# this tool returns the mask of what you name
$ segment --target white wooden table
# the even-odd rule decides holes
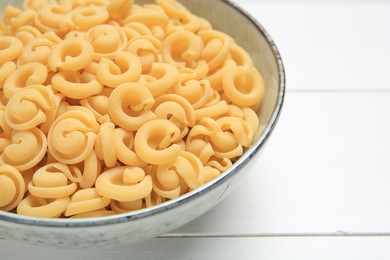
[[[248,176],[239,188],[213,210],[184,227],[158,238],[135,245],[116,248],[93,250],[61,250],[36,247],[0,239],[0,259],[119,259],[276,259],[390,259],[390,44],[390,1],[351,0],[337,1],[318,0],[314,1],[269,1],[245,0],[238,2],[259,20],[275,40],[284,60],[287,73],[287,94],[281,119],[253,173]]]

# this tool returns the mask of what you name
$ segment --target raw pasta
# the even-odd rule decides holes
[[[265,87],[261,74],[254,66],[250,55],[228,35],[213,28],[208,21],[193,14],[182,5],[174,0],[156,0],[156,4],[138,5],[131,0],[26,0],[21,8],[10,6],[5,8],[0,28],[0,210],[29,216],[47,218],[82,218],[107,216],[152,207],[197,189],[230,168],[252,143],[255,133],[259,131],[259,120],[255,110],[262,101]]]

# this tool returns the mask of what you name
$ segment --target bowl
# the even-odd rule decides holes
[[[263,101],[258,111],[259,120],[261,128],[256,135],[253,143],[233,166],[218,177],[201,187],[178,198],[153,207],[132,212],[97,218],[75,219],[48,219],[24,216],[0,211],[0,237],[33,244],[66,248],[79,248],[112,246],[122,244],[132,244],[158,236],[184,225],[203,214],[215,206],[233,190],[247,174],[251,172],[278,120],[281,110],[285,92],[285,75],[282,61],[276,46],[270,36],[262,26],[245,11],[229,0],[179,0],[184,6],[197,15],[209,20],[213,27],[228,34],[251,55],[255,65],[262,75],[265,83],[265,91]],[[10,1],[13,5],[18,5],[22,1]],[[140,4],[152,2],[153,1],[135,1]],[[3,8],[6,1],[2,1]]]

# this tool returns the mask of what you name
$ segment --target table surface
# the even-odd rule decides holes
[[[390,1],[351,0],[337,1],[279,0],[275,1],[235,0],[245,9],[256,17],[273,37],[282,55],[287,73],[287,92],[282,116],[263,154],[253,171],[235,191],[215,208],[190,224],[163,236],[134,245],[115,248],[92,250],[64,250],[31,246],[0,238],[0,259],[48,259],[55,256],[56,260],[69,259],[283,259],[390,259],[390,76]]]

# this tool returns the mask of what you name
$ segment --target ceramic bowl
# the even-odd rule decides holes
[[[264,130],[256,134],[254,143],[232,167],[217,178],[198,189],[173,200],[154,207],[129,213],[99,218],[77,219],[46,219],[23,216],[5,212],[0,212],[0,237],[41,245],[69,248],[77,248],[111,246],[121,244],[130,244],[152,238],[177,228],[200,216],[212,208],[237,186],[245,175],[251,171],[253,165],[257,162],[266,142],[274,128],[280,114],[285,91],[285,77],[283,65],[278,51],[272,39],[262,26],[234,3],[226,0],[178,0],[194,13],[209,20],[213,27],[230,35],[235,39],[237,43],[246,49],[252,57],[255,64],[264,78],[266,88],[263,102],[258,112],[260,124]],[[17,6],[22,1],[8,1]],[[140,1],[135,1],[141,4],[152,1]],[[7,1],[2,1],[0,5],[5,5]]]

